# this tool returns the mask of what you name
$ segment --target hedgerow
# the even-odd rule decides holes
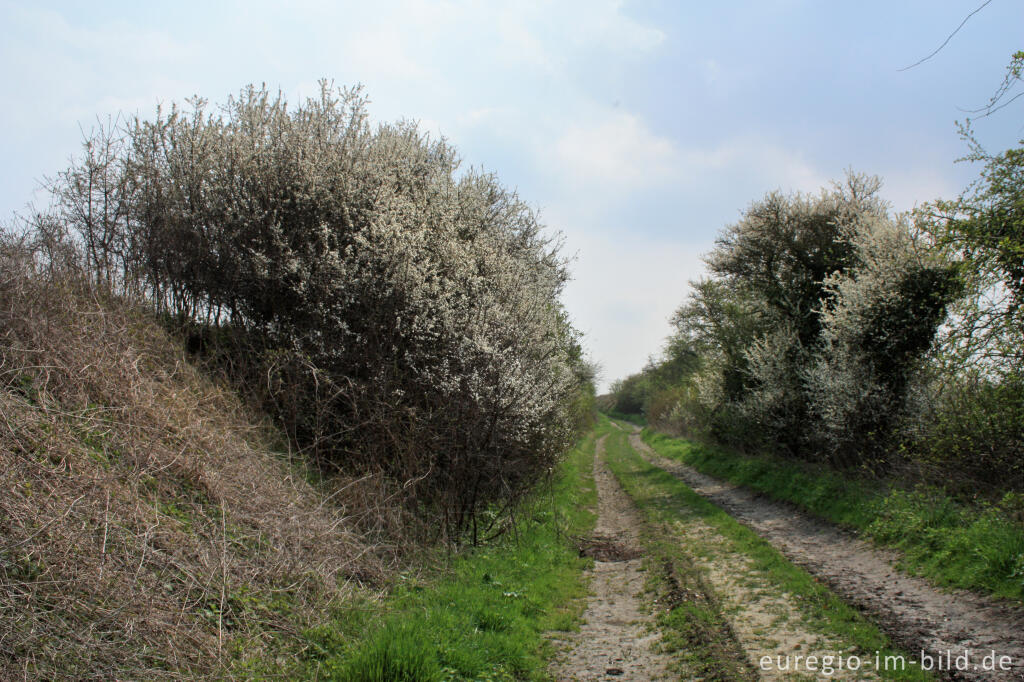
[[[456,536],[472,527],[476,509],[491,501],[515,502],[544,474],[572,440],[589,371],[558,298],[569,275],[556,238],[548,235],[533,210],[491,175],[475,169],[462,170],[455,150],[443,140],[432,140],[410,122],[370,126],[361,90],[336,90],[323,82],[319,96],[290,107],[283,96],[250,86],[215,110],[202,99],[98,130],[85,140],[83,156],[50,182],[55,208],[31,219],[32,227],[56,248],[77,250],[94,286],[144,302],[187,335],[188,347],[217,364],[276,417],[298,447],[326,471],[381,472],[399,483],[410,499],[441,511],[444,531]]]

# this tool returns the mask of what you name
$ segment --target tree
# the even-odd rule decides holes
[[[688,387],[678,395],[678,404],[704,415],[712,435],[736,445],[772,447],[788,454],[811,458],[825,457],[839,466],[855,465],[867,459],[880,460],[905,410],[908,389],[921,368],[949,304],[961,290],[957,271],[925,244],[917,242],[907,222],[891,218],[879,195],[880,180],[850,173],[845,181],[816,196],[770,194],[752,205],[738,223],[727,228],[707,258],[712,277],[692,284],[690,299],[674,315],[675,337],[699,353],[699,368],[687,377]]]
[[[720,437],[728,430],[751,435],[764,434],[768,441],[794,454],[804,449],[809,407],[801,373],[821,339],[821,313],[832,305],[833,293],[824,285],[828,277],[855,268],[859,256],[853,239],[863,224],[886,216],[887,206],[878,196],[879,179],[850,173],[843,184],[837,184],[816,196],[771,194],[751,205],[738,223],[727,227],[706,259],[713,278],[694,284],[690,302],[678,311],[676,318],[677,327],[706,340],[715,350],[710,366],[717,367],[719,388],[706,376],[702,385],[715,394],[720,393],[726,403],[709,411],[722,416],[718,430]]]
[[[929,381],[918,388],[916,426],[907,437],[921,457],[967,475],[971,481],[982,481],[996,489],[1024,488],[1024,259],[1024,147],[1019,146],[994,155],[987,153],[972,135],[969,122],[960,129],[972,152],[966,158],[983,164],[979,179],[957,198],[924,205],[915,215],[916,225],[932,239],[958,267],[964,294],[952,304],[950,320],[942,329]],[[1003,86],[993,99],[993,105],[1008,93],[1007,83],[1019,83],[1024,53],[1015,54]]]
[[[822,338],[806,365],[803,380],[810,400],[813,442],[837,466],[850,466],[867,463],[875,467],[887,467],[901,417],[907,414],[907,397],[912,383],[921,376],[927,354],[932,348],[938,328],[946,319],[948,306],[963,292],[957,268],[929,245],[916,242],[907,223],[881,219],[865,225],[855,238],[858,266],[844,273],[835,273],[824,282],[833,303],[822,311]]]
[[[1024,372],[1024,225],[1024,147],[1013,148],[995,156],[986,154],[966,130],[973,152],[969,158],[985,163],[979,180],[957,199],[924,205],[916,214],[917,223],[959,264],[967,295],[953,310],[957,324],[946,330],[945,345],[950,362],[998,374]]]

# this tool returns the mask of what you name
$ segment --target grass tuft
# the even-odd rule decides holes
[[[346,682],[435,682],[441,679],[442,672],[436,657],[413,627],[390,624],[379,631],[348,660],[337,674],[336,679]]]
[[[295,676],[343,681],[384,680],[548,680],[546,669],[554,648],[548,637],[550,632],[577,628],[587,592],[581,573],[590,560],[580,556],[575,539],[590,532],[595,522],[596,491],[591,473],[596,439],[603,430],[591,434],[564,459],[547,489],[538,495],[520,514],[524,520],[517,529],[478,547],[469,548],[421,576],[406,575],[395,584],[382,603],[362,613],[358,631],[348,625],[353,614],[339,610],[333,620],[310,632],[311,646],[303,668],[292,672]]]

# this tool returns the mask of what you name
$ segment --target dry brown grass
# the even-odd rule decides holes
[[[209,380],[188,363],[180,347],[150,317],[116,301],[103,300],[69,278],[40,277],[30,255],[6,243],[0,250],[0,679],[165,679],[232,676],[240,657],[268,656],[331,606],[347,599],[360,584],[375,583],[387,570],[381,549],[353,530],[379,491],[376,481],[336,482],[332,495],[310,484],[299,466],[273,450],[278,437],[229,390]]]

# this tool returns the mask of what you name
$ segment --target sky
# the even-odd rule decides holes
[[[914,68],[905,68],[933,52],[984,0],[829,1],[813,0],[688,1],[532,0],[223,1],[129,2],[0,2],[0,84],[8,102],[0,111],[0,222],[47,200],[39,185],[78,153],[84,131],[118,113],[150,117],[157,107],[198,95],[216,104],[251,83],[281,90],[294,103],[317,92],[320,78],[341,86],[364,85],[373,121],[415,120],[434,136],[443,136],[458,149],[465,165],[490,171],[537,209],[552,234],[560,234],[574,274],[563,300],[594,361],[602,367],[602,387],[639,369],[662,349],[672,312],[684,301],[717,234],[769,191],[815,192],[852,170],[881,176],[884,196],[898,212],[939,197],[952,198],[978,175],[978,167],[955,161],[968,151],[954,124],[994,94],[1013,52],[1024,48],[1024,2],[991,0],[935,55]],[[1008,149],[1024,137],[1024,100],[976,123],[977,138],[992,152]]]

